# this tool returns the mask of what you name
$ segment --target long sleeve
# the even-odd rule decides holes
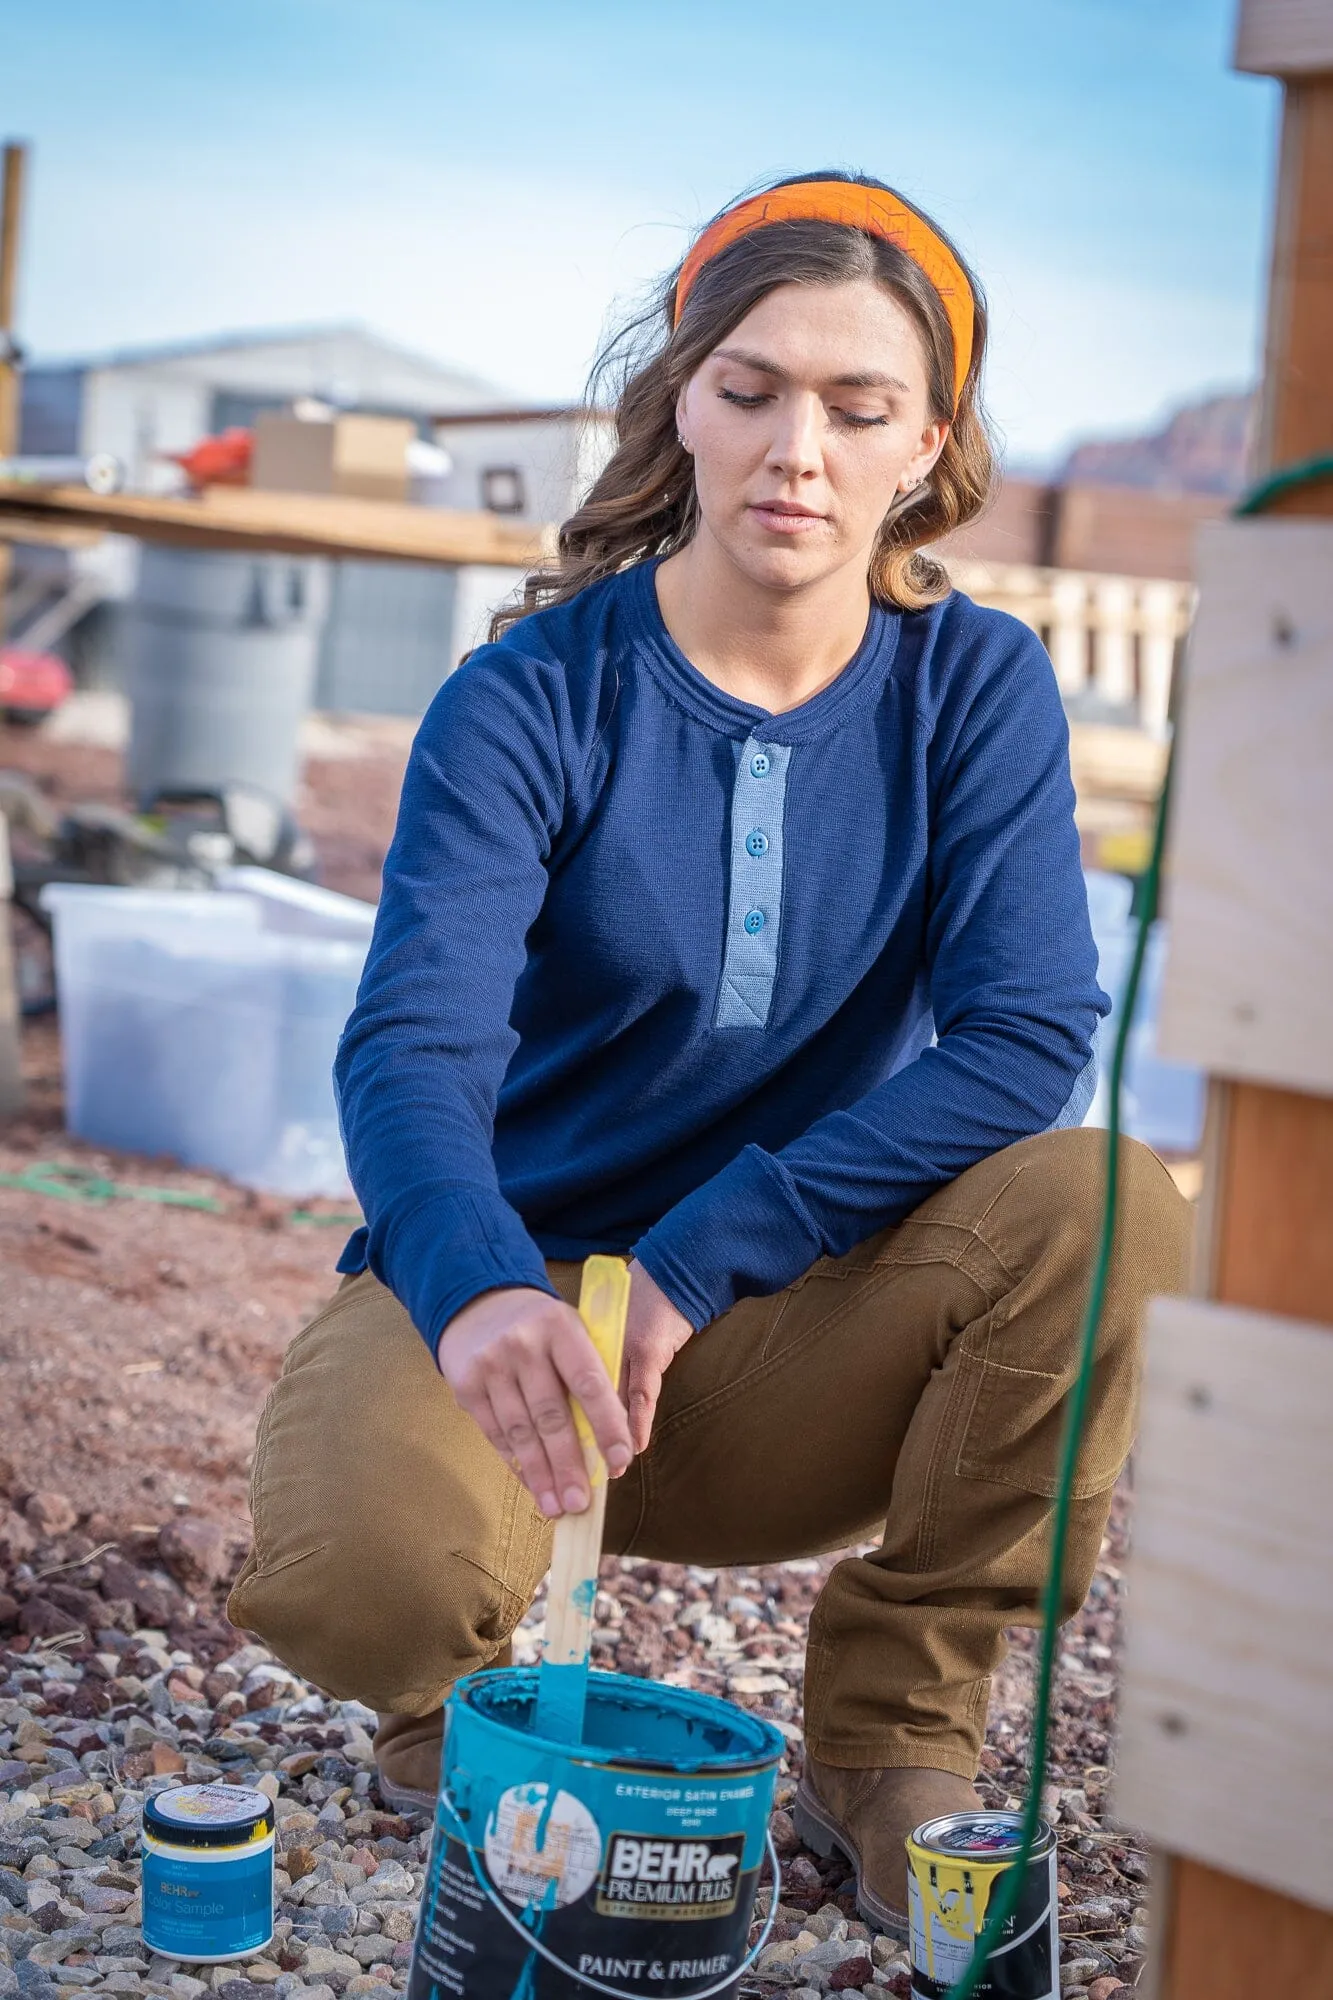
[[[366,1218],[366,1233],[353,1243],[372,1271],[401,1300],[433,1351],[448,1320],[479,1292],[518,1284],[551,1291],[542,1256],[498,1184],[491,1146],[498,1092],[518,1038],[508,1024],[515,986],[525,960],[525,937],[547,893],[546,861],[565,806],[558,719],[539,671],[522,675],[483,652],[446,682],[421,725],[405,776],[396,834],[386,860],[381,903],[357,1003],[341,1042],[334,1075],[349,1169]]]
[[[638,1242],[635,1255],[696,1329],[716,1318],[741,1296],[772,1293],[794,1280],[822,1254],[838,1255],[912,1211],[924,1198],[983,1157],[1056,1124],[1078,1122],[1092,1097],[1097,1022],[1110,1005],[1100,990],[1074,823],[1067,729],[1048,661],[1034,639],[1020,645],[1005,671],[990,676],[947,738],[932,745],[927,924],[924,955],[937,1042],[847,1108],[823,1115],[797,1138],[773,1151],[749,1143],[727,1166],[671,1208]]]

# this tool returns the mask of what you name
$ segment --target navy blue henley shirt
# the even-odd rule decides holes
[[[448,1320],[476,1295],[499,1286],[549,1287],[542,1258],[631,1251],[697,1329],[746,1295],[770,1293],[897,1219],[980,1158],[1051,1126],[1080,1122],[1093,1093],[1101,994],[1074,824],[1067,730],[1049,659],[1027,627],[958,593],[920,613],[873,609],[862,646],[835,681],[797,708],[775,715],[730,697],[698,673],[667,635],[648,562],[522,621],[473,655],[440,689],[413,745],[364,979],[336,1061],[336,1083],[351,1175],[365,1216],[338,1269],[370,1269],[398,1296],[433,1350]]]

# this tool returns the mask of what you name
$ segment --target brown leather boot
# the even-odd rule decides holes
[[[846,1857],[855,1872],[858,1910],[866,1923],[904,1941],[908,1937],[906,1839],[922,1822],[942,1814],[980,1810],[983,1804],[973,1785],[953,1774],[923,1767],[844,1769],[822,1763],[807,1754],[794,1805],[795,1826],[802,1843],[823,1858],[836,1849]]]
[[[419,1717],[394,1713],[380,1714],[373,1744],[381,1795],[386,1805],[397,1811],[435,1812],[448,1714],[447,1704]],[[494,1668],[511,1666],[513,1661],[512,1644],[506,1643],[488,1664]]]
[[[438,1790],[447,1710],[443,1706],[419,1717],[393,1713],[381,1714],[373,1742],[381,1796],[390,1810],[434,1812]]]

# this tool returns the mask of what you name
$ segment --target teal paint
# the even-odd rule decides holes
[[[554,1663],[544,1659],[539,1668],[535,1733],[569,1743],[578,1743],[582,1740],[589,1668],[587,1653],[579,1660]],[[576,1613],[590,1618],[595,1603],[597,1583],[594,1575],[581,1580],[570,1593],[570,1600]]]
[[[586,1658],[581,1662],[564,1664],[541,1663],[539,1671],[535,1733],[569,1744],[580,1744],[583,1735],[589,1668]]]
[[[537,1731],[539,1677],[578,1669],[506,1669],[470,1676],[452,1695],[440,1797],[408,2000],[574,2000],[601,1986],[653,2000],[683,2000],[713,1988],[734,1995],[743,1964],[783,1739],[771,1724],[711,1697],[617,1675],[589,1673],[582,1743],[565,1742]],[[489,1882],[512,1914],[512,1925],[489,1902],[478,1882]],[[528,1940],[553,1953],[567,1970],[549,1964]]]

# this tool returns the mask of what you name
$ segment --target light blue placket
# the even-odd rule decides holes
[[[715,1021],[717,1028],[763,1028],[766,1024],[773,996],[780,938],[785,788],[791,746],[768,743],[753,736],[741,748],[732,800],[728,917],[721,986]]]

